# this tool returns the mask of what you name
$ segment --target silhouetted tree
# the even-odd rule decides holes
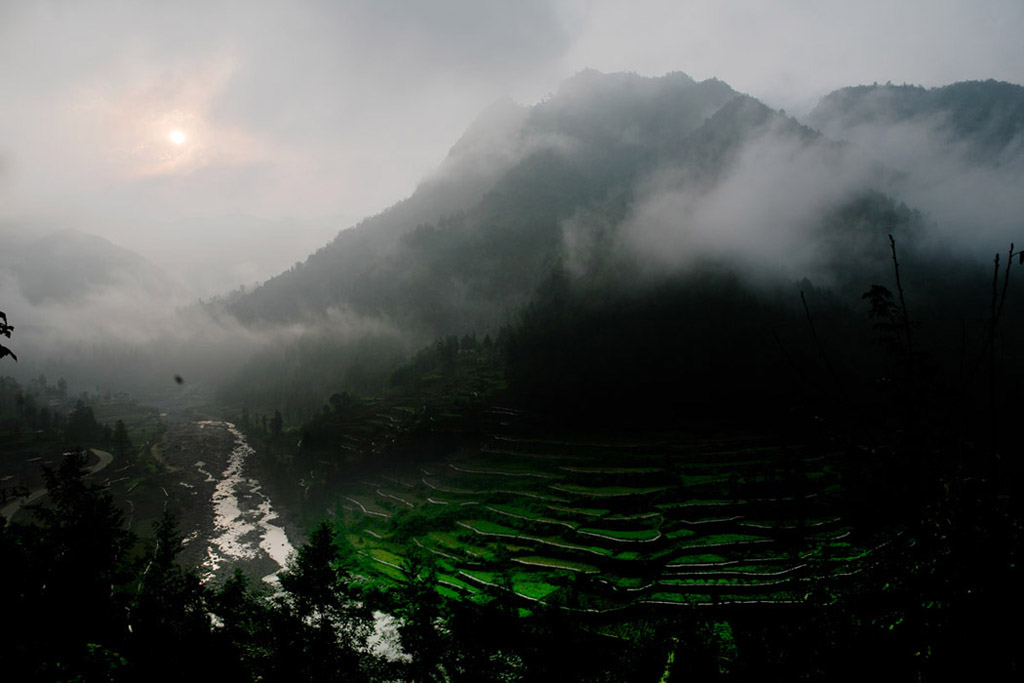
[[[8,324],[8,320],[6,314],[0,310],[0,336],[10,338],[14,329],[14,326]],[[0,358],[10,355],[17,362],[17,356],[8,348],[0,343]]]
[[[112,437],[112,442],[116,450],[119,457],[125,457],[132,444],[130,439],[124,422],[120,419],[116,421]]]
[[[323,520],[311,534],[308,542],[297,551],[278,578],[288,598],[275,613],[275,637],[286,639],[274,664],[277,674],[286,680],[331,681],[364,679],[365,642],[370,632],[370,616],[367,610],[351,599],[348,593],[348,576],[343,570],[345,554],[336,539],[333,524]]]
[[[415,546],[413,551],[409,553],[402,571],[403,576],[398,613],[402,618],[399,633],[403,650],[413,658],[410,667],[411,680],[420,683],[443,680],[439,675],[438,667],[445,650],[442,634],[439,628],[441,619],[441,602],[437,590],[437,571],[433,556]]]
[[[115,506],[108,492],[83,480],[85,455],[76,452],[68,454],[57,469],[43,468],[50,505],[33,507],[40,524],[22,537],[21,549],[29,569],[20,585],[2,587],[26,598],[27,609],[19,614],[18,628],[2,649],[12,651],[11,661],[0,664],[14,679],[19,671],[30,680],[72,680],[76,674],[87,680],[109,679],[111,670],[124,666],[123,657],[119,653],[127,628],[127,610],[133,573],[130,551],[134,543],[134,536],[125,529],[123,513]]]
[[[206,592],[195,570],[182,568],[175,560],[183,548],[183,539],[173,514],[166,511],[153,526],[155,536],[146,554],[138,591],[131,614],[131,658],[133,673],[138,679],[175,681],[205,673],[210,658],[200,654],[210,645],[210,623],[206,607]],[[182,658],[168,657],[168,652],[190,652],[193,656]]]

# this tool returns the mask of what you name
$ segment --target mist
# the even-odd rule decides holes
[[[833,139],[845,141],[899,173],[889,187],[905,201],[925,213],[931,228],[927,238],[934,248],[951,249],[977,257],[987,257],[1021,236],[1024,201],[1020,188],[1024,186],[1024,130],[1008,136],[1006,128],[1012,130],[1013,122],[1004,120],[1009,114],[996,112],[985,127],[966,136],[957,134],[957,123],[941,112],[910,117],[900,116],[890,101],[891,96],[884,87],[863,100],[848,118],[827,119],[819,114],[821,131]],[[817,124],[813,112],[810,121]]]
[[[962,1],[857,4],[778,2],[769,9],[750,2],[643,2],[624,7],[615,2],[535,1],[503,5],[447,0],[424,7],[414,2],[309,2],[295,8],[291,3],[185,2],[156,9],[111,0],[91,3],[5,3],[0,13],[0,103],[0,216],[36,233],[68,228],[91,232],[138,252],[182,280],[196,280],[200,296],[227,282],[197,276],[213,260],[189,255],[214,251],[239,285],[265,280],[342,230],[408,196],[437,165],[480,110],[501,96],[526,105],[539,101],[565,78],[587,67],[652,75],[681,70],[699,79],[715,76],[775,107],[804,111],[833,88],[883,79],[934,86],[974,77],[1023,82],[1024,51],[1017,36],[1024,9],[1012,0],[986,3],[984,12]],[[209,237],[222,231],[237,234],[233,248]],[[289,248],[274,237],[284,228],[296,239]],[[984,50],[950,51],[952,45],[986,45]],[[185,144],[169,143],[169,132],[181,129]],[[221,216],[249,217],[227,229]]]
[[[815,3],[692,2],[588,3],[558,0],[496,5],[471,2],[290,3],[186,2],[155,9],[112,0],[92,3],[3,3],[0,14],[0,225],[4,227],[0,303],[18,329],[12,344],[22,361],[4,372],[74,374],[83,388],[125,382],[137,387],[181,374],[190,386],[217,384],[263,352],[325,335],[346,339],[377,335],[404,349],[426,341],[386,315],[341,308],[307,319],[246,328],[222,304],[304,261],[338,234],[400,202],[387,235],[378,236],[383,254],[407,230],[472,208],[509,170],[541,149],[571,155],[578,140],[524,129],[530,106],[550,100],[564,79],[587,68],[648,75],[684,71],[698,80],[717,77],[768,105],[805,116],[830,89],[883,79],[933,86],[973,77],[1024,82],[1024,49],[1018,35],[1024,11],[1014,0],[988,3],[983,11],[961,2]],[[671,272],[703,259],[737,259],[746,272],[831,282],[830,254],[845,245],[816,240],[821,217],[868,191],[881,190],[925,214],[935,246],[988,255],[1019,227],[1023,170],[1020,137],[994,161],[948,143],[947,123],[916,119],[879,126],[821,126],[825,140],[798,139],[774,123],[746,142],[714,182],[694,179],[686,168],[665,164],[636,184],[624,220],[585,210],[560,223],[568,267],[581,274],[609,234],[652,272]],[[38,297],[17,261],[24,245],[66,229],[94,235],[141,258],[132,268],[83,257],[74,295]],[[986,45],[954,56],[950,44]]]
[[[411,339],[385,318],[362,316],[349,310],[332,309],[317,323],[283,323],[279,325],[245,326],[218,304],[169,306],[167,299],[133,294],[117,288],[105,288],[72,305],[52,302],[34,306],[4,290],[8,317],[19,324],[11,346],[19,350],[19,361],[4,372],[24,382],[41,374],[66,379],[74,395],[82,391],[99,394],[124,392],[145,403],[163,408],[203,405],[218,399],[220,388],[244,372],[270,371],[269,364],[278,364],[281,374],[302,350],[328,345],[343,357],[351,347],[372,339],[382,349],[389,345],[404,353],[412,346]],[[311,402],[315,407],[331,393],[332,382],[343,382],[344,374],[325,375],[319,392],[307,384]],[[251,403],[260,405],[263,397],[252,396]],[[346,369],[355,361],[340,364]],[[185,381],[178,385],[176,375]]]
[[[770,124],[746,143],[718,181],[710,186],[693,178],[690,168],[667,168],[653,175],[639,188],[639,197],[619,234],[624,247],[635,252],[652,271],[677,271],[708,260],[730,262],[748,274],[782,276],[795,280],[806,277],[827,283],[832,275],[820,269],[836,245],[822,242],[820,229],[823,215],[872,188],[878,167],[860,155],[848,154],[825,139],[804,140],[780,129],[779,124]]]

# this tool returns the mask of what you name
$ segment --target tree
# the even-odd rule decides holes
[[[195,569],[184,570],[175,560],[183,548],[183,538],[174,515],[166,511],[153,525],[154,538],[146,553],[139,588],[131,614],[131,643],[133,674],[140,680],[175,680],[199,676],[208,670],[209,658],[200,654],[210,642],[210,624],[206,608],[207,594]],[[168,661],[168,652],[190,652],[195,656]],[[204,668],[191,670],[192,665]]]
[[[8,324],[8,320],[6,314],[0,310],[0,336],[10,338],[14,329],[14,326]],[[10,355],[17,362],[17,356],[8,348],[0,343],[0,358]]]
[[[438,679],[438,666],[445,651],[442,635],[438,625],[441,620],[441,602],[437,590],[437,569],[433,556],[413,545],[402,568],[403,582],[400,592],[401,604],[398,609],[402,620],[399,632],[403,650],[412,657],[410,669],[411,679],[418,683],[428,683]]]
[[[341,680],[362,680],[367,639],[371,630],[368,610],[352,600],[348,592],[348,581],[343,569],[347,557],[353,551],[337,543],[333,524],[322,520],[310,535],[308,543],[299,549],[278,577],[288,599],[276,613],[274,627],[281,650],[274,664],[280,675],[288,680],[330,681]]]
[[[112,441],[119,457],[125,457],[132,444],[127,432],[125,424],[122,419],[118,419],[115,424]]]
[[[86,405],[82,400],[78,400],[68,419],[66,429],[67,438],[73,443],[84,445],[101,437],[102,431],[100,426],[96,420],[92,407]]]
[[[308,542],[298,549],[286,568],[279,575],[281,586],[292,598],[298,613],[303,618],[311,617],[318,620],[328,618],[331,612],[340,607],[344,588],[340,574],[335,567],[339,554],[339,548],[334,539],[334,527],[329,521],[321,521],[310,535]]]
[[[21,546],[28,569],[23,575],[21,585],[1,587],[22,597],[30,608],[19,614],[19,624],[11,644],[12,658],[10,662],[0,660],[0,665],[14,680],[20,671],[30,680],[72,680],[75,674],[82,674],[82,680],[99,680],[122,662],[119,654],[127,629],[128,589],[133,579],[133,564],[129,554],[135,538],[124,527],[124,516],[108,492],[83,480],[85,455],[76,452],[68,454],[57,469],[43,468],[50,505],[31,507],[41,524],[22,536]]]
[[[278,645],[273,638],[273,624],[279,618],[261,592],[261,587],[254,587],[250,578],[239,568],[211,598],[211,610],[220,621],[213,631],[214,647],[224,660],[236,662],[242,670],[239,680],[268,680],[267,672],[269,665],[273,663],[273,652]]]

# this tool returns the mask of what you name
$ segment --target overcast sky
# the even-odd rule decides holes
[[[1024,0],[1007,0],[384,0],[106,1],[0,0],[0,223],[26,231],[72,227],[98,234],[135,250],[171,271],[192,252],[218,250],[244,239],[253,260],[223,277],[263,279],[305,255],[340,229],[407,196],[443,156],[481,109],[504,94],[530,105],[556,89],[560,81],[585,67],[655,76],[678,69],[699,80],[712,77],[798,115],[833,88],[876,81],[937,86],[960,80],[993,78],[1024,84]],[[288,239],[281,239],[282,220],[297,227]],[[212,235],[210,225],[223,225],[224,235]],[[235,214],[260,220],[226,220]]]

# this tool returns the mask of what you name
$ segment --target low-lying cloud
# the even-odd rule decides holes
[[[654,271],[671,272],[706,260],[732,262],[749,274],[772,273],[789,277],[828,277],[820,269],[823,253],[830,245],[821,241],[819,231],[823,217],[844,202],[870,189],[878,178],[878,164],[822,139],[807,141],[772,125],[747,142],[722,176],[710,186],[694,178],[690,167],[668,168],[652,176],[638,190],[634,207],[619,231],[621,245],[636,254],[642,263]]]
[[[891,190],[909,204],[925,213],[930,229],[927,237],[935,247],[954,249],[978,257],[986,257],[1003,248],[1011,241],[1021,242],[1024,238],[1024,133],[993,147],[976,143],[989,137],[985,129],[966,139],[957,136],[949,119],[941,114],[927,117],[896,121],[881,120],[848,126],[836,125],[826,127],[825,132],[834,138],[847,141],[901,173]]]
[[[117,286],[98,287],[73,302],[46,301],[34,304],[25,299],[12,277],[0,277],[0,299],[15,331],[9,345],[20,355],[18,364],[5,364],[4,373],[26,380],[42,373],[54,378],[64,375],[74,391],[127,391],[158,405],[180,393],[171,381],[176,374],[183,377],[202,400],[208,400],[222,383],[239,373],[253,357],[313,340],[330,338],[337,347],[365,338],[392,339],[401,347],[403,337],[398,328],[385,318],[360,315],[348,309],[332,308],[316,321],[245,326],[218,303],[202,305],[171,297]]]

